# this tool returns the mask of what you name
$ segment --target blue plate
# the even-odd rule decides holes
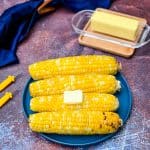
[[[70,146],[84,146],[99,143],[97,142],[101,142],[115,135],[116,133],[105,135],[67,135],[49,134],[39,133],[39,135],[48,140],[51,141],[62,144]],[[119,108],[117,111],[118,115],[119,114],[123,121],[124,124],[127,120],[131,111],[132,103],[132,98],[131,91],[127,82],[123,75],[120,73],[119,72],[116,76],[117,79],[120,80],[121,84],[121,91],[116,93],[115,95],[118,97],[120,104]],[[23,107],[25,114],[26,117],[28,118],[30,114],[31,114],[35,113],[30,110],[30,101],[31,97],[29,91],[29,84],[34,81],[31,79],[29,79],[25,87],[23,95]]]

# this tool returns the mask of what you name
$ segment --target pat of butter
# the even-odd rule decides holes
[[[139,22],[138,20],[119,15],[106,12],[98,11],[97,11],[92,15],[91,20],[91,27],[92,31],[98,32],[106,34],[117,37],[133,41],[136,39],[137,33],[139,26]]]
[[[82,103],[83,99],[83,95],[82,90],[75,90],[73,91],[64,91],[64,103],[67,104],[75,104]]]

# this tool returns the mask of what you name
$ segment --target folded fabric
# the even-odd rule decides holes
[[[90,9],[94,10],[94,9],[99,7],[108,8],[110,7],[112,0],[62,0],[62,3],[65,7],[70,9],[76,12],[82,10],[86,9]]]
[[[0,17],[0,67],[4,67],[4,66],[16,63],[20,62],[19,61],[16,55],[17,46],[27,35],[34,24],[38,19],[40,15],[38,14],[37,9],[43,2],[43,0],[31,0],[14,6],[6,10]],[[111,0],[54,0],[48,5],[52,6],[61,5],[74,11],[77,11],[85,9],[94,9],[97,7],[102,7],[107,8],[111,5]]]
[[[31,1],[20,4],[17,5],[10,8],[3,13],[0,18],[0,67],[13,63],[18,63],[18,60],[16,55],[16,51],[18,43],[22,41],[25,37],[37,19],[38,15],[36,11],[37,7],[44,1],[42,0],[31,0]]]

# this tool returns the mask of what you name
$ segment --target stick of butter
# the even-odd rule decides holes
[[[94,12],[91,18],[91,27],[92,31],[98,32],[121,38],[133,41],[136,39],[137,33],[139,26],[139,21],[138,21],[134,19],[119,15],[114,14],[107,12],[97,11],[95,12]]]
[[[83,95],[82,90],[75,90],[73,91],[64,91],[64,103],[67,104],[77,104],[82,103],[83,99]]]

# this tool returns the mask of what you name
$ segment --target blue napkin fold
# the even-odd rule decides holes
[[[80,11],[86,9],[94,10],[94,9],[102,7],[103,8],[109,8],[112,2],[112,0],[61,0],[61,1],[64,6],[65,7],[70,9],[74,11],[75,12]]]
[[[0,67],[3,67],[7,65],[18,63],[19,61],[16,55],[16,52],[18,44],[27,36],[30,30],[33,26],[40,16],[37,12],[37,8],[42,4],[43,0],[31,0],[14,6],[6,10],[0,17]],[[48,5],[54,6],[59,5],[63,5],[63,6],[72,10],[76,12],[85,9],[94,9],[98,7],[109,8],[110,4],[111,4],[111,0],[54,0]]]

